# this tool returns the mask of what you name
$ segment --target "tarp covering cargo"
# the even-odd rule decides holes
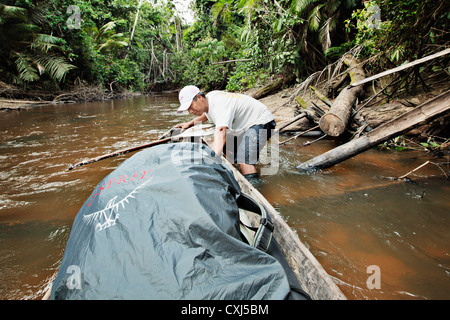
[[[57,277],[52,286],[51,299],[284,299],[290,297],[291,289],[285,270],[278,260],[267,253],[253,247],[244,241],[239,231],[239,213],[236,200],[241,191],[229,168],[205,145],[198,143],[179,143],[156,146],[138,153],[124,162],[100,182],[80,209],[74,221]]]

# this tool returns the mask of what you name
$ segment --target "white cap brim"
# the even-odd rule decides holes
[[[192,101],[188,104],[185,104],[180,106],[177,111],[177,113],[181,113],[187,110],[189,107]]]

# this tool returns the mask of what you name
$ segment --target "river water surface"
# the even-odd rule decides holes
[[[309,138],[299,138],[280,147],[280,162],[277,174],[262,177],[263,183],[258,188],[306,244],[349,299],[450,299],[450,218],[450,184],[436,165],[428,165],[411,175],[413,182],[392,181],[389,177],[398,177],[428,160],[437,161],[423,152],[401,152],[370,150],[329,169],[313,174],[298,173],[295,166],[338,145],[338,141],[322,140],[309,146],[301,145]],[[192,118],[188,115],[179,115],[175,112],[177,105],[177,95],[141,96],[130,99],[37,107],[26,110],[13,110],[0,112],[0,299],[40,299],[57,273],[75,215],[91,192],[100,181],[133,153],[104,160],[68,171],[68,165],[90,158],[150,142],[178,123]]]

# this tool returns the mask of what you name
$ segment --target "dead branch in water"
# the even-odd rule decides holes
[[[403,179],[405,178],[412,173],[420,169],[430,163],[430,161],[426,161],[426,162],[412,170],[405,174],[397,178],[399,179]]]
[[[311,128],[298,134],[297,134],[294,136],[286,140],[279,143],[279,145],[283,145],[287,142],[291,140],[295,139],[313,130],[319,128],[318,124],[317,126]]]

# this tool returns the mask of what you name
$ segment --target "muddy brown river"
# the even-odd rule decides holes
[[[450,299],[450,182],[436,165],[428,165],[409,176],[414,182],[399,182],[388,178],[401,176],[428,160],[439,161],[421,151],[383,151],[372,149],[329,169],[312,174],[298,173],[295,166],[338,145],[336,140],[321,140],[309,146],[302,146],[303,142],[313,139],[304,137],[289,142],[279,150],[279,166],[276,174],[264,176],[258,189],[297,233],[349,299]],[[192,118],[188,115],[178,115],[175,111],[178,105],[176,95],[142,96],[121,100],[35,107],[27,110],[0,111],[0,299],[40,299],[57,274],[74,217],[95,186],[110,172],[134,153],[125,154],[67,171],[68,165],[90,158],[150,142],[178,123]]]

